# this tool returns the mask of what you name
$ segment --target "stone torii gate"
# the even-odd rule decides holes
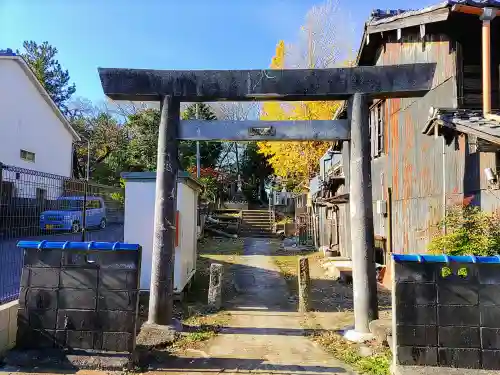
[[[176,199],[176,181],[178,170],[178,140],[221,141],[243,141],[266,140],[282,141],[337,140],[350,142],[350,200],[355,326],[355,333],[362,335],[369,333],[369,322],[377,317],[377,290],[373,252],[374,246],[373,211],[372,204],[368,98],[391,98],[423,96],[431,88],[436,64],[410,64],[412,65],[356,67],[332,69],[197,71],[178,71],[102,68],[98,69],[105,95],[114,100],[145,101],[161,101],[161,117],[159,126],[152,276],[151,280],[148,325],[156,329],[172,330],[175,221]],[[180,121],[180,102],[241,101],[298,101],[343,100],[349,99],[349,120],[313,121],[206,121],[192,120]]]

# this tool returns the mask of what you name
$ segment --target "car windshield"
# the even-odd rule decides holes
[[[83,201],[81,200],[58,200],[57,203],[57,210],[66,211],[72,211],[81,210],[83,206]]]

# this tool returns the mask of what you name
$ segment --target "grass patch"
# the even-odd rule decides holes
[[[377,346],[372,346],[373,355],[365,357],[360,355],[357,345],[349,342],[344,339],[338,334],[334,332],[322,332],[320,333],[314,333],[311,338],[338,359],[350,365],[358,372],[362,374],[375,375],[389,375],[392,356],[389,349]]]
[[[311,255],[311,252],[298,252],[291,255],[290,256],[290,252],[287,252],[281,249],[274,251],[272,257],[273,260],[278,267],[286,282],[289,291],[291,295],[296,295],[298,292],[298,261],[299,257],[303,256],[307,256]]]
[[[186,330],[174,344],[172,348],[176,349],[191,348],[196,347],[196,344],[200,344],[216,336],[220,331],[221,327],[227,324],[230,318],[230,314],[224,311],[212,313],[203,306],[198,306],[199,309],[195,309],[192,305],[189,313],[193,314],[182,322],[186,328]]]
[[[175,307],[179,310],[177,315],[182,321],[183,325],[187,327],[186,332],[182,333],[172,346],[171,349],[195,348],[197,343],[201,343],[214,337],[220,331],[220,327],[228,323],[231,315],[227,312],[222,310],[217,312],[211,311],[206,304],[208,295],[210,272],[210,265],[215,262],[223,264],[225,276],[224,277],[223,300],[227,300],[231,298],[233,292],[232,281],[232,267],[237,261],[239,255],[243,254],[243,240],[235,239],[227,239],[203,238],[198,244],[197,272],[191,283],[190,288],[183,302]]]
[[[192,348],[201,343],[215,337],[220,330],[220,327],[229,321],[230,314],[224,311],[214,312],[210,311],[206,305],[208,294],[210,271],[210,265],[213,263],[221,263],[224,267],[224,282],[223,297],[226,301],[232,295],[232,286],[231,282],[232,278],[231,266],[236,262],[238,256],[243,255],[243,241],[239,239],[229,239],[203,238],[198,244],[197,273],[193,281],[184,306],[184,317],[183,324],[187,327],[187,331],[174,343],[174,348]]]
[[[198,244],[198,252],[199,256],[212,257],[231,257],[241,255],[243,255],[243,250],[244,240],[240,238],[236,239],[226,238],[211,238],[207,237],[200,240]]]
[[[206,303],[208,292],[210,273],[210,265],[213,263],[221,263],[224,267],[224,300],[230,298],[232,293],[232,285],[231,281],[233,272],[232,265],[237,263],[238,257],[243,254],[243,239],[229,239],[203,238],[198,244],[197,272],[195,278],[192,283],[190,291],[187,297],[187,303]]]

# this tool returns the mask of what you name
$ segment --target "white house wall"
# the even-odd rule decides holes
[[[72,170],[72,148],[73,138],[69,131],[59,119],[17,62],[9,59],[0,59],[0,163],[57,175],[70,177]],[[35,176],[19,176],[15,183],[17,191],[23,191],[22,197],[28,198],[35,197],[37,183],[53,186],[52,182],[48,183],[41,180],[30,180]],[[21,149],[35,153],[35,162],[30,162],[20,159],[20,153]],[[62,189],[62,183],[61,188],[53,187],[48,188],[47,196],[57,196]],[[3,174],[5,179],[12,180],[12,176]],[[22,184],[22,180],[27,180],[32,182],[27,184]]]
[[[195,270],[195,266],[197,245],[197,192],[185,184],[180,183],[178,186],[178,205],[180,224],[179,246],[175,255],[180,257],[179,267],[182,267],[182,272],[174,272],[174,284],[179,289],[184,287],[185,279]]]

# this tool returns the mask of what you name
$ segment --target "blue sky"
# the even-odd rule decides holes
[[[313,0],[53,0],[0,0],[0,49],[21,48],[23,40],[47,41],[59,50],[58,58],[63,67],[68,69],[77,89],[76,95],[96,101],[104,99],[96,67],[117,67],[167,69],[247,69],[268,67],[278,40],[293,41],[309,8],[322,2]],[[411,1],[405,0],[341,0],[341,7],[348,13],[359,31],[373,8],[388,9],[412,7],[418,8],[433,2],[422,0]]]

